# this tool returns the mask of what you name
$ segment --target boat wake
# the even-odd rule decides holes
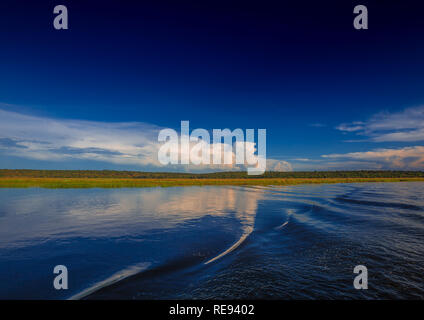
[[[77,294],[72,296],[67,300],[78,300],[82,299],[95,292],[101,289],[109,286],[120,281],[143,271],[147,269],[151,264],[147,262],[143,262],[129,267],[125,269],[121,270],[104,280],[99,282]]]
[[[235,243],[229,248],[217,256],[211,259],[204,263],[206,265],[211,263],[221,258],[230,253],[240,246],[247,238],[253,231],[253,226],[250,226],[246,228],[245,231],[239,240]]]

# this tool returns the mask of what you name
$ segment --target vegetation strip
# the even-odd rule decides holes
[[[127,179],[105,178],[34,178],[20,177],[16,178],[10,177],[4,177],[0,179],[0,188],[27,188],[31,187],[52,188],[131,188],[154,187],[191,186],[226,185],[239,185],[237,186],[247,185],[263,186],[276,185],[280,186],[287,185],[310,184],[335,183],[381,182],[421,181],[424,181],[424,177],[410,178],[332,178],[273,178],[251,179],[186,179],[182,178],[178,179]]]

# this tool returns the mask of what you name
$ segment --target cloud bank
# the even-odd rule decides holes
[[[420,106],[406,109],[400,112],[391,113],[383,112],[376,114],[366,121],[357,121],[349,123],[343,123],[335,128],[345,133],[353,133],[364,138],[361,140],[350,140],[349,142],[359,142],[364,141],[378,143],[386,143],[388,142],[406,144],[411,142],[415,142],[413,146],[405,146],[397,148],[377,148],[369,151],[361,152],[353,152],[342,154],[334,154],[322,155],[322,158],[335,161],[334,165],[339,162],[343,162],[347,164],[375,169],[424,170],[424,146],[417,145],[418,142],[424,141],[424,106]]]
[[[30,159],[50,161],[71,161],[76,159],[111,163],[121,166],[135,166],[142,168],[156,168],[160,170],[185,171],[236,170],[245,170],[245,166],[235,165],[174,165],[164,166],[158,160],[158,151],[162,143],[158,142],[158,133],[163,128],[152,124],[137,122],[120,122],[112,123],[80,120],[56,119],[30,115],[0,109],[0,154]],[[287,162],[279,160],[267,159],[267,171],[292,171],[291,165]],[[211,142],[210,149],[214,149]]]
[[[420,170],[424,169],[424,146],[414,146],[412,147],[407,147],[395,149],[376,149],[371,151],[361,152],[355,152],[343,154],[335,154],[323,155],[322,158],[335,159],[345,161],[351,161],[351,166],[354,162],[357,165],[362,165],[369,168],[380,169],[390,169],[413,170]]]
[[[393,113],[382,112],[375,115],[365,122],[358,121],[350,123],[345,123],[338,126],[335,128],[343,132],[353,132],[359,135],[369,137],[370,140],[374,142],[407,142],[424,141],[424,106],[420,106],[406,109],[401,112]]]

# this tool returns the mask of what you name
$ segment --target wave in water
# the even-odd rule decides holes
[[[141,272],[146,269],[152,264],[144,262],[129,267],[117,272],[106,279],[97,283],[90,287],[75,295],[71,296],[68,300],[80,300],[101,289],[116,283]]]

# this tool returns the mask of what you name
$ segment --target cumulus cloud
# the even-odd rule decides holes
[[[290,163],[286,161],[281,160],[269,159],[268,159],[266,163],[267,163],[267,171],[287,172],[292,171],[293,171],[293,169]]]
[[[401,142],[424,141],[424,106],[420,106],[418,107],[409,108],[400,112],[394,113],[381,112],[371,117],[368,121],[360,122],[344,123],[336,127],[339,130],[343,132],[353,132],[359,135],[366,136],[373,142]]]
[[[54,161],[90,160],[111,163],[122,166],[129,165],[147,168],[155,167],[167,170],[201,171],[216,170],[245,170],[247,166],[233,163],[226,165],[171,165],[165,166],[158,161],[158,152],[162,144],[158,140],[158,134],[162,128],[152,124],[137,122],[119,122],[113,123],[79,120],[55,119],[18,113],[0,109],[0,154],[30,159]],[[271,160],[266,163],[271,165],[267,170],[286,171],[291,170],[290,164],[280,160]],[[213,144],[208,142],[204,142],[211,151],[211,158],[216,148],[222,148],[224,154],[227,150],[222,143]],[[256,150],[253,144],[249,149],[253,154]],[[189,152],[195,144],[191,142]],[[231,153],[231,158],[235,159],[235,154]],[[180,149],[177,156],[182,157]]]

